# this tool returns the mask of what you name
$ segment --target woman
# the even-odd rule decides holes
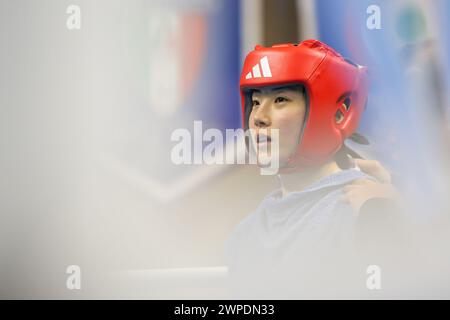
[[[364,261],[358,258],[355,240],[357,233],[358,213],[368,200],[375,197],[392,197],[395,191],[389,184],[389,176],[384,169],[373,162],[358,162],[349,157],[343,140],[353,137],[367,100],[367,80],[366,69],[347,60],[330,47],[316,40],[307,40],[298,45],[284,44],[266,48],[258,46],[246,57],[240,83],[244,127],[255,133],[252,145],[259,159],[278,156],[280,189],[268,195],[256,210],[238,225],[227,242],[226,247],[229,269],[235,296],[249,298],[308,297],[333,295],[336,289],[342,294],[349,294],[365,286],[365,269],[355,276]],[[277,144],[273,143],[272,136],[280,138]],[[376,171],[375,177],[364,172]],[[357,169],[360,164],[363,170]]]

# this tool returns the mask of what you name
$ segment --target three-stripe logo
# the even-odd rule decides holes
[[[268,58],[269,57],[265,56],[264,57],[260,59],[259,63],[257,64],[253,67],[251,72],[247,73],[245,79],[257,78],[264,77],[272,77],[272,75],[270,67],[268,62]],[[262,76],[261,73],[261,69],[262,71]]]

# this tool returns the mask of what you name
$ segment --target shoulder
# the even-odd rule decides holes
[[[256,209],[240,221],[236,225],[231,232],[225,242],[225,251],[227,255],[231,255],[231,253],[235,253],[240,248],[246,247],[244,245],[255,240],[260,231],[261,223],[264,223],[264,209],[267,201],[275,196],[280,191],[277,190],[267,195],[261,202]]]
[[[276,198],[280,196],[282,190],[278,189],[273,191],[265,196],[256,209],[240,221],[234,228],[230,236],[236,236],[244,234],[248,234],[251,231],[255,229],[255,225],[260,224],[264,217],[264,213],[265,209],[269,204],[277,201]]]
[[[254,227],[256,221],[257,221],[259,214],[259,207],[258,209],[254,211],[239,222],[237,224],[233,229],[228,238],[227,243],[235,241],[237,239],[242,240],[248,237],[250,232],[251,232]]]

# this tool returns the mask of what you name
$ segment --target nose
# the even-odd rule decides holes
[[[270,126],[271,122],[268,110],[268,106],[262,104],[256,111],[254,115],[253,121],[255,126],[261,128],[265,128]]]

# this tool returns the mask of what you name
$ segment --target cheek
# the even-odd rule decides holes
[[[280,142],[284,147],[287,144],[297,143],[298,138],[300,134],[303,123],[303,113],[299,112],[287,112],[283,113],[280,113],[277,119],[276,127],[280,129]]]
[[[248,126],[250,129],[254,129],[256,128],[254,124],[253,113],[252,111],[249,116],[248,122]]]

